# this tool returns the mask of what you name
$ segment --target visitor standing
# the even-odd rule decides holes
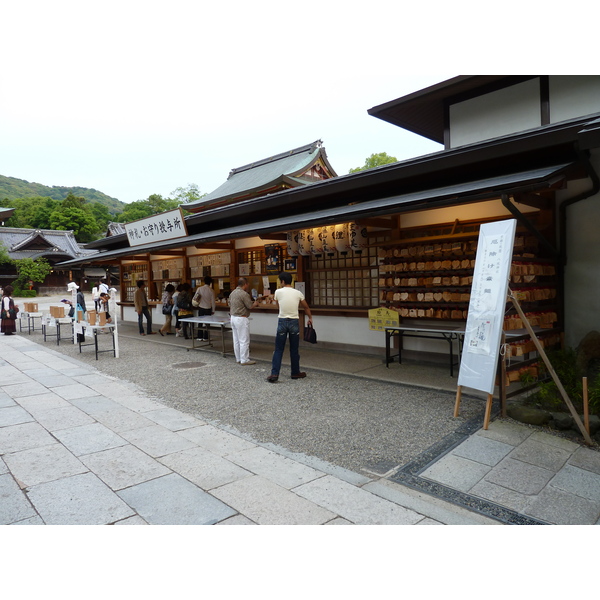
[[[306,377],[306,373],[300,371],[299,341],[300,336],[299,327],[299,306],[303,308],[308,317],[308,324],[312,325],[312,314],[303,294],[298,290],[292,287],[292,274],[282,271],[278,276],[282,286],[275,291],[274,297],[279,309],[278,323],[275,344],[275,349],[273,354],[271,374],[267,377],[267,381],[274,383],[278,380],[283,354],[288,336],[290,343],[291,379],[299,379]]]
[[[214,280],[209,276],[204,276],[204,285],[198,287],[193,297],[192,302],[193,306],[198,309],[198,316],[209,316],[214,314],[216,309],[214,291],[212,285]],[[205,326],[198,329],[198,339],[208,340],[208,332]]]
[[[242,277],[238,279],[236,290],[232,291],[229,297],[230,316],[235,357],[237,362],[244,366],[256,364],[256,361],[250,360],[249,356],[250,336],[250,331],[249,320],[250,310],[258,305],[258,300],[253,302],[247,290],[249,285],[246,279]]]
[[[156,334],[152,330],[152,320],[145,288],[145,283],[142,279],[137,282],[138,289],[134,292],[134,301],[135,311],[138,315],[138,320],[139,332],[141,336]],[[145,317],[147,322],[147,333],[144,333],[143,322],[143,317]]]

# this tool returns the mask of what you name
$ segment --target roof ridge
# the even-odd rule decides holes
[[[238,173],[279,160],[298,154],[309,151],[311,152],[318,148],[322,147],[322,140],[317,140],[314,142],[264,159],[259,160],[237,168],[233,168],[230,172],[228,179]]]

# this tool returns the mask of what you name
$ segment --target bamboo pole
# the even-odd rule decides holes
[[[585,428],[588,434],[590,434],[589,413],[588,390],[587,377],[583,377],[583,402],[584,424]]]
[[[583,424],[564,388],[549,360],[540,342],[534,332],[530,324],[519,303],[509,287],[508,294],[520,317],[545,364],[561,395],[566,404],[584,439],[589,445],[593,444],[590,436]]]

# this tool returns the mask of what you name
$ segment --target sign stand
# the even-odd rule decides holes
[[[493,401],[493,394],[487,394],[486,405],[484,417],[484,422],[483,429],[487,431],[491,416],[491,412]],[[457,391],[455,403],[454,416],[455,418],[459,416],[460,405],[462,393],[462,385],[457,386]]]

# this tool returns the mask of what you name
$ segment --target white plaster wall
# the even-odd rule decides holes
[[[464,220],[483,219],[497,217],[513,218],[511,213],[503,206],[501,200],[491,200],[458,206],[407,213],[401,214],[401,226],[405,228],[434,225],[440,223],[449,223],[454,222],[456,218],[460,221]],[[539,210],[533,207],[517,203],[514,204],[521,212],[526,213],[538,212]]]
[[[385,333],[370,330],[368,318],[323,316],[319,315],[313,317],[313,325],[317,333],[318,341],[339,343],[360,346],[368,346],[378,348],[385,348]],[[252,335],[262,335],[274,338],[277,327],[277,312],[262,313],[256,310],[251,313],[250,331]]]
[[[450,147],[456,147],[481,141],[541,126],[540,89],[539,79],[535,78],[512,86],[452,105],[449,112],[450,126]]]
[[[550,122],[554,123],[573,118],[600,112],[600,76],[549,76]]]
[[[567,209],[567,263],[565,267],[565,344],[575,348],[588,332],[593,330],[600,331],[600,194],[574,204]],[[591,187],[589,181],[582,180],[575,182],[559,195],[558,200],[570,197]],[[600,152],[596,150],[592,156],[592,163],[596,171],[600,173]]]

